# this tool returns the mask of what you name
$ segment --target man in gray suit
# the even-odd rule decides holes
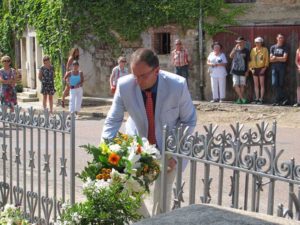
[[[153,51],[149,49],[142,48],[135,51],[131,58],[131,68],[132,74],[119,78],[113,102],[104,124],[102,135],[102,139],[111,139],[116,135],[122,123],[124,116],[124,112],[127,111],[129,115],[126,125],[126,133],[130,135],[137,135],[148,138],[152,144],[156,144],[158,149],[162,150],[162,134],[163,126],[167,125],[170,129],[180,124],[190,127],[188,132],[192,132],[196,124],[196,112],[189,93],[185,78],[172,73],[160,70],[158,57]],[[176,166],[176,159],[170,158],[168,162],[169,173],[174,173]],[[149,102],[148,95],[149,91],[153,107],[152,117],[149,116]],[[150,122],[154,119],[153,124]],[[154,191],[159,192],[159,190]]]

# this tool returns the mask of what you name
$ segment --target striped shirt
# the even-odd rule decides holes
[[[117,80],[121,77],[127,75],[128,75],[128,70],[125,66],[123,70],[119,67],[121,66],[117,66],[113,68],[112,73],[113,78],[112,79],[113,86],[116,86],[117,84]]]
[[[187,50],[182,48],[181,50],[176,50],[175,48],[172,52],[172,61],[174,66],[177,67],[181,67],[187,65],[188,65],[188,54]]]

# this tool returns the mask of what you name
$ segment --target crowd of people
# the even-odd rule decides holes
[[[289,53],[288,49],[285,44],[285,39],[283,34],[278,34],[276,38],[276,44],[272,45],[269,51],[264,45],[264,41],[262,37],[256,37],[254,40],[254,46],[251,50],[246,47],[246,40],[240,36],[235,41],[235,45],[229,55],[232,60],[229,72],[232,76],[233,87],[237,96],[235,103],[240,104],[244,104],[248,103],[250,99],[245,96],[246,82],[248,76],[252,75],[254,86],[254,92],[255,96],[254,101],[255,104],[263,104],[265,92],[265,78],[267,69],[270,67],[272,77],[273,97],[273,105],[275,106],[287,104],[288,99],[285,92],[284,84]],[[84,80],[83,72],[79,70],[79,59],[80,53],[78,48],[72,48],[69,54],[64,77],[65,86],[62,97],[61,105],[65,108],[65,100],[66,96],[70,95],[69,111],[76,113],[80,111],[83,92],[82,87]],[[212,102],[223,102],[226,97],[226,77],[228,73],[226,68],[228,63],[226,56],[223,52],[223,45],[217,41],[212,44],[212,50],[207,58],[208,72],[211,78]],[[11,60],[9,56],[2,56],[1,61],[3,66],[0,70],[0,81],[2,85],[1,94],[1,104],[12,111],[17,102],[15,85],[20,78],[17,73],[11,66]],[[40,69],[38,77],[41,82],[41,93],[43,96],[43,106],[46,110],[48,101],[50,114],[53,114],[53,96],[56,92],[54,83],[55,71],[50,60],[50,56],[43,56],[43,64]],[[184,77],[188,85],[190,57],[187,50],[182,44],[181,39],[175,40],[175,49],[171,51],[170,58],[171,63],[174,67],[174,73]],[[126,57],[120,56],[117,61],[118,65],[113,68],[110,77],[110,88],[112,96],[116,91],[117,84],[119,78],[129,74],[129,70],[126,66]],[[296,52],[295,61],[297,72],[297,100],[294,106],[300,108],[300,42]]]
[[[270,51],[262,45],[264,41],[262,37],[256,37],[254,40],[255,46],[250,50],[246,48],[246,42],[244,37],[238,37],[235,41],[236,43],[229,56],[232,60],[230,72],[229,72],[232,76],[233,87],[238,97],[235,103],[240,104],[245,104],[249,102],[245,95],[246,81],[247,77],[251,74],[253,78],[255,98],[253,103],[260,104],[264,104],[266,70],[269,66],[270,68],[272,76],[273,98],[272,106],[286,105],[289,102],[285,90],[284,82],[286,75],[287,62],[289,53],[288,49],[285,44],[284,34],[278,34],[276,38],[277,42],[271,46]],[[212,51],[209,55],[207,61],[208,69],[211,79],[211,87],[213,99],[210,102],[223,102],[226,94],[226,77],[228,74],[226,69],[227,63],[226,55],[222,51],[222,44],[218,42],[214,42],[212,46]],[[293,105],[296,107],[300,107],[300,46],[296,53],[295,62],[298,70],[297,75],[297,102]]]

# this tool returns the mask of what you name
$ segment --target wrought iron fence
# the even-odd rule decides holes
[[[300,165],[297,165],[294,158],[282,162],[283,154],[283,150],[278,151],[276,148],[276,122],[274,122],[270,130],[267,123],[263,122],[261,124],[257,124],[255,129],[244,130],[242,125],[237,122],[235,126],[231,125],[231,131],[227,131],[217,132],[218,127],[212,125],[204,126],[205,133],[188,134],[186,129],[182,126],[167,132],[167,127],[164,127],[162,160],[163,164],[161,180],[161,197],[162,211],[165,212],[167,208],[167,162],[170,157],[174,157],[177,161],[177,174],[175,180],[173,209],[181,207],[184,200],[185,181],[183,181],[183,173],[186,159],[189,163],[188,196],[188,204],[196,204],[196,186],[198,180],[202,181],[202,194],[199,199],[201,203],[210,203],[212,200],[212,193],[215,197],[215,203],[219,205],[224,205],[224,189],[229,186],[229,203],[231,207],[249,210],[249,205],[252,212],[261,212],[260,207],[262,206],[261,197],[265,186],[268,186],[266,201],[266,213],[270,215],[274,215],[274,199],[279,196],[281,200],[285,192],[288,206],[286,209],[283,204],[279,204],[277,208],[277,216],[294,218],[300,221]],[[275,194],[275,188],[277,183],[284,186],[284,191]],[[215,193],[211,192],[212,184],[215,183]],[[202,166],[202,170],[197,169],[197,167]],[[199,173],[204,173],[200,178]],[[227,173],[228,180],[224,174]],[[186,177],[188,172],[184,172]]]
[[[19,205],[22,209],[29,220],[38,224],[50,224],[57,219],[62,203],[69,199],[71,204],[75,202],[75,119],[74,114],[68,114],[64,112],[54,115],[50,115],[47,110],[43,112],[38,112],[31,107],[27,112],[18,107],[15,108],[14,112],[7,112],[3,106],[0,115],[0,139],[1,146],[0,171],[0,210],[7,204]]]

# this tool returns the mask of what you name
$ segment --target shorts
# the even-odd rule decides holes
[[[266,74],[262,73],[261,74],[261,70],[264,68],[253,68],[254,72],[252,70],[253,76],[263,76]]]
[[[232,78],[233,82],[233,86],[245,86],[246,84],[246,77],[244,76],[233,75],[235,74],[231,75],[233,76]]]

